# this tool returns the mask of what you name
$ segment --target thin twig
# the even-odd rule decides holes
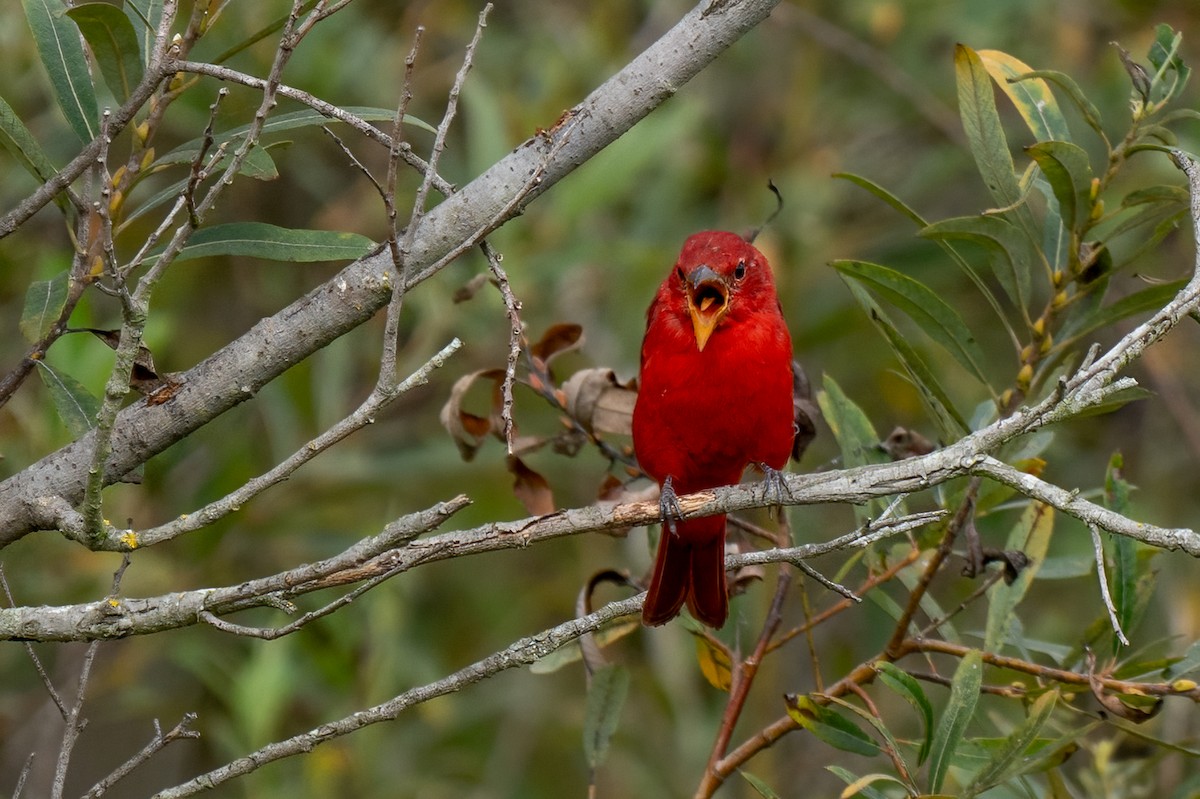
[[[64,721],[68,721],[69,713],[64,702],[55,687],[38,655],[30,642],[25,642],[24,646],[27,654],[34,666],[35,670]],[[10,607],[17,607],[3,568],[3,564],[0,564],[0,586],[8,602]]]
[[[87,719],[80,717],[92,666],[99,647],[99,641],[93,641],[86,649],[79,677],[76,698],[67,715],[62,741],[56,764],[51,793],[51,799],[62,799],[70,759],[79,735],[87,723]]]
[[[187,782],[156,794],[154,799],[180,799],[220,785],[234,778],[251,772],[268,763],[309,752],[315,747],[373,724],[393,720],[410,708],[440,696],[461,690],[472,684],[513,668],[530,664],[587,633],[596,631],[612,620],[638,614],[644,599],[644,593],[624,600],[611,603],[584,617],[567,621],[533,635],[518,640],[503,649],[428,685],[408,690],[381,704],[357,712],[338,720],[324,723],[304,733],[268,745]]]
[[[83,795],[81,799],[97,799],[130,773],[148,760],[172,742],[184,739],[198,739],[201,733],[190,728],[197,718],[197,714],[189,712],[170,730],[164,734],[157,720],[154,721],[155,733],[149,742],[139,751],[105,777],[96,783]]]
[[[516,378],[516,370],[521,351],[523,338],[523,324],[520,314],[522,304],[512,291],[507,273],[501,264],[502,256],[485,240],[480,245],[504,302],[507,318],[509,322],[509,349],[506,361],[505,375],[502,384],[502,400],[501,415],[504,439],[508,454],[513,455],[513,445],[514,425],[513,414],[514,400],[513,391]]]
[[[1111,596],[1106,573],[1104,548],[1099,528],[1094,524],[1087,525],[1091,533],[1097,569],[1097,576],[1103,601],[1108,613],[1113,631],[1122,645],[1129,647],[1130,643],[1123,631],[1114,603]]]
[[[385,391],[377,387],[356,410],[296,451],[269,471],[247,481],[233,492],[190,514],[185,514],[169,523],[142,531],[128,531],[121,534],[130,548],[147,546],[163,542],[204,527],[237,510],[263,491],[287,479],[302,466],[361,428],[374,422],[377,415],[395,400],[414,388],[427,384],[432,372],[444,365],[449,358],[461,348],[463,342],[455,338],[410,375],[405,380]]]

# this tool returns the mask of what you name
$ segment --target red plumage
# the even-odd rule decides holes
[[[748,464],[760,464],[778,470],[786,464],[795,434],[793,395],[792,346],[766,258],[746,240],[729,232],[709,231],[689,236],[674,267],[659,288],[647,314],[647,329],[642,349],[639,393],[633,416],[633,441],[640,465],[658,483],[680,495],[738,482]],[[725,521],[724,515],[675,521],[673,534],[665,520],[654,572],[643,610],[644,624],[659,625],[671,620],[685,603],[694,618],[715,628],[724,625],[728,612],[724,559]]]

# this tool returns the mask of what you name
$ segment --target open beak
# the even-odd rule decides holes
[[[687,282],[687,308],[692,321],[698,349],[702,351],[717,325],[727,312],[730,300],[729,290],[724,280],[713,270],[707,266],[702,265],[691,272]]]

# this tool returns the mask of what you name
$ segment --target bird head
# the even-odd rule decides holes
[[[705,231],[691,236],[686,241],[670,278],[672,293],[677,297],[682,295],[684,307],[691,322],[698,350],[702,351],[719,325],[730,323],[739,317],[739,305],[754,306],[748,301],[763,298],[775,303],[773,279],[766,259],[753,245],[734,233],[718,231]]]

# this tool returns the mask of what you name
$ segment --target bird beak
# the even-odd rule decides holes
[[[719,274],[707,266],[702,265],[690,273],[687,282],[687,308],[692,321],[698,349],[702,351],[717,325],[728,310],[730,299],[728,286]]]

